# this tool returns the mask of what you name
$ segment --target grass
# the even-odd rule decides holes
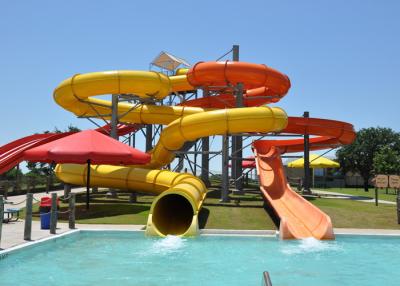
[[[246,229],[275,229],[275,225],[264,209],[262,197],[256,189],[251,189],[244,195],[231,195],[231,202],[222,204],[219,200],[219,192],[215,189],[208,193],[199,217],[201,228]],[[107,198],[104,191],[97,194],[91,195],[91,202],[89,212],[85,208],[85,198],[84,194],[77,196],[76,215],[76,222],[87,224],[146,224],[153,196],[139,194],[137,203],[129,203],[129,194],[121,192],[117,198]],[[388,229],[400,229],[397,223],[396,206],[381,204],[377,207],[372,203],[367,203],[350,200],[338,199],[315,198],[309,201],[331,216],[334,227],[343,228],[365,228]],[[65,221],[69,218],[66,213],[59,216],[60,221]],[[60,212],[68,210],[68,205],[62,202]],[[38,212],[38,205],[34,205],[35,219],[39,219]]]
[[[351,200],[335,199],[323,199],[323,198],[310,201],[330,216],[335,228],[364,228],[387,229],[400,229],[400,225],[397,224],[396,205],[379,204],[377,207],[372,203],[359,202]]]
[[[371,188],[370,188],[368,192],[365,192],[364,189],[358,188],[329,188],[325,189],[321,189],[321,190],[329,192],[334,192],[351,195],[369,198],[374,200],[375,196],[375,189]],[[396,192],[394,189],[388,189],[388,194],[386,194],[386,189],[378,189],[378,199],[383,200],[391,201],[395,202],[397,197]]]

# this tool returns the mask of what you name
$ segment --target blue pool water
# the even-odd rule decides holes
[[[400,285],[400,237],[338,236],[336,241],[322,242],[312,239],[300,241],[281,241],[275,238],[255,237],[241,237],[205,236],[189,239],[181,239],[176,237],[158,238],[145,238],[142,232],[80,232],[42,243],[2,257],[0,261],[0,285],[108,285],[260,285],[262,271],[269,271],[274,285]]]

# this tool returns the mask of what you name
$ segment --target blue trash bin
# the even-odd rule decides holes
[[[51,207],[40,206],[40,213],[41,229],[50,229],[50,224],[51,212],[50,214]]]
[[[46,212],[42,212],[40,213],[41,229],[50,229],[50,222],[51,214]]]

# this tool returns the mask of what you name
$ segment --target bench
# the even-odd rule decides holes
[[[19,220],[19,215],[20,209],[12,208],[8,208],[8,209],[4,211],[4,215],[6,215],[6,218],[3,218],[3,221],[4,223],[15,222]]]

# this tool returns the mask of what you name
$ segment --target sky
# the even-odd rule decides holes
[[[3,122],[1,126],[0,145],[27,135],[57,128],[64,129],[71,124],[84,129],[94,127],[91,123],[64,110],[53,101],[52,92],[61,81],[77,73],[122,69],[147,70],[152,59],[161,51],[167,51],[191,62],[214,60],[230,49],[234,43],[240,45],[240,60],[266,64],[287,74],[291,78],[292,87],[287,96],[275,105],[284,108],[290,116],[301,116],[305,110],[313,117],[341,120],[354,124],[356,130],[372,126],[388,127],[400,132],[399,120],[400,44],[400,1],[265,1],[207,1],[103,1],[99,0],[39,1],[10,1],[0,0],[0,81],[1,115]]]

